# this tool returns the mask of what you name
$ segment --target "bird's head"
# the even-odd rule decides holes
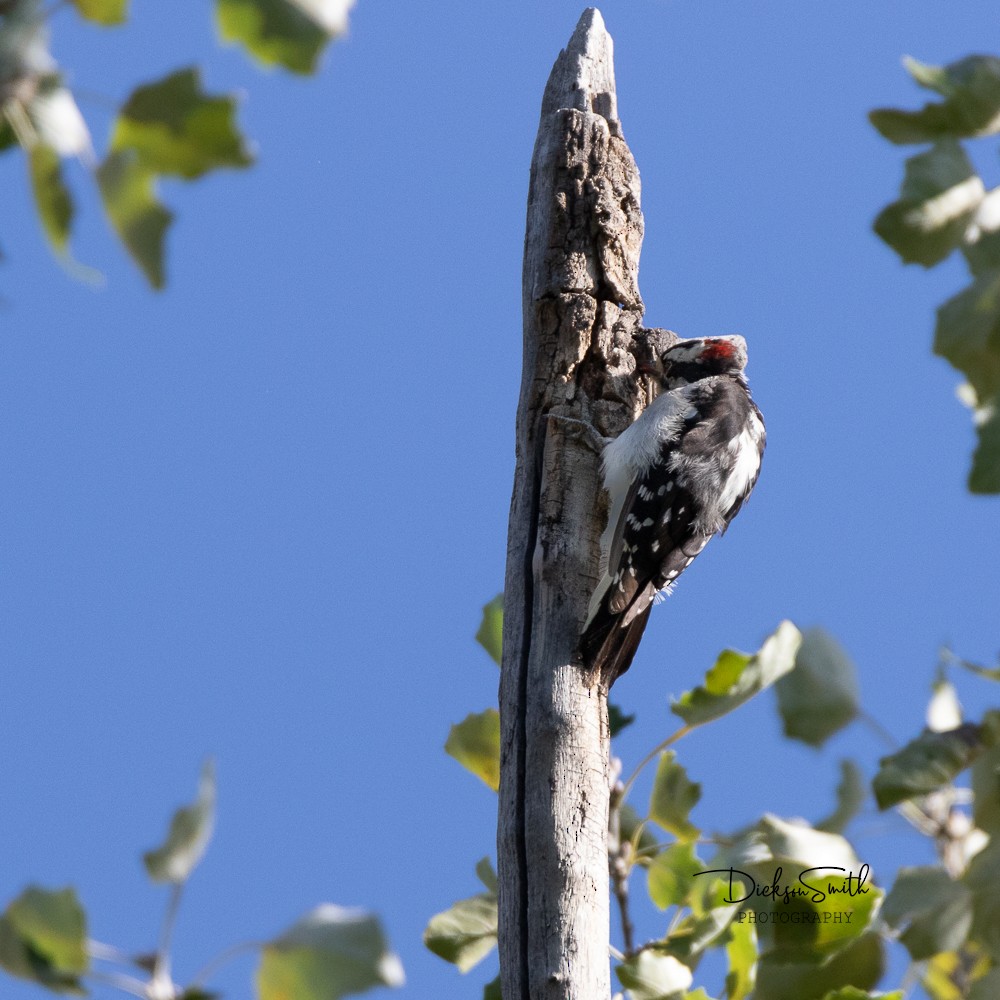
[[[732,335],[723,337],[699,338],[677,341],[660,353],[658,371],[648,373],[657,375],[667,390],[712,376],[740,374],[747,364],[747,347],[743,336]]]

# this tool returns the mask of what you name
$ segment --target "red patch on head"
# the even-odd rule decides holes
[[[729,360],[735,355],[736,351],[735,346],[732,342],[723,340],[717,340],[706,344],[701,356],[704,358],[712,360]]]

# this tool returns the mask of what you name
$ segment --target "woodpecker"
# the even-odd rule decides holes
[[[661,392],[625,431],[605,444],[602,454],[603,481],[609,500],[608,524],[601,540],[601,577],[594,592],[580,642],[580,653],[585,666],[598,671],[610,684],[630,667],[653,604],[663,597],[714,535],[723,533],[751,493],[758,477],[766,436],[762,415],[751,397],[744,371],[747,361],[746,342],[739,336],[680,340],[646,360],[640,355],[639,372],[656,376]]]

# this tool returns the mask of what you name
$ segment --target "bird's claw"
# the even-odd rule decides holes
[[[602,436],[593,425],[586,421],[554,413],[549,413],[545,416],[550,420],[556,421],[573,429],[570,433],[600,456],[603,454],[603,450],[612,439]]]

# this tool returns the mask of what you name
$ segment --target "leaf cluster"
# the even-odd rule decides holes
[[[972,409],[978,440],[969,476],[969,489],[977,493],[1000,493],[1000,188],[987,189],[965,149],[969,140],[1000,134],[1000,58],[977,54],[945,66],[930,66],[908,58],[904,63],[916,83],[941,97],[916,111],[885,108],[872,111],[869,120],[882,135],[894,144],[930,146],[907,160],[899,199],[883,209],[874,222],[874,230],[906,262],[930,268],[957,251],[963,256],[970,273],[970,285],[938,308],[933,350],[966,376],[960,398]]]
[[[215,822],[216,786],[214,765],[209,760],[203,769],[196,800],[174,812],[164,843],[142,856],[150,880],[172,887],[156,953],[135,955],[89,940],[86,914],[73,888],[54,890],[29,886],[0,915],[0,967],[11,975],[32,981],[53,992],[85,994],[84,981],[108,985],[149,1000],[212,1000],[219,995],[204,988],[209,975],[225,960],[249,949],[259,952],[255,996],[260,1000],[334,1000],[379,986],[402,986],[404,979],[401,963],[389,946],[376,915],[327,903],[314,908],[274,939],[237,946],[207,964],[185,987],[172,979],[169,943],[183,888],[208,848]]]
[[[623,948],[612,949],[618,981],[632,1000],[860,1000],[901,998],[904,992],[874,993],[884,976],[888,948],[901,945],[912,960],[910,980],[919,979],[933,1000],[983,1000],[1000,986],[1000,910],[994,887],[1000,883],[1000,853],[989,844],[1000,823],[1000,711],[987,713],[978,724],[963,720],[955,691],[942,668],[929,701],[926,730],[883,760],[869,787],[879,810],[894,809],[934,842],[939,864],[901,867],[889,889],[881,888],[844,833],[869,798],[865,778],[855,762],[842,760],[832,812],[814,823],[767,814],[745,829],[707,834],[695,818],[704,790],[689,774],[674,747],[693,730],[715,721],[773,685],[785,736],[817,748],[854,721],[864,721],[855,666],[828,632],[782,623],[754,654],[724,649],[698,686],[676,698],[670,709],[683,723],[610,790],[609,872],[622,917]],[[430,950],[467,973],[493,951],[497,932],[496,878],[487,858],[476,867],[486,891],[457,902],[429,920],[424,940]],[[445,749],[494,790],[499,767],[499,734],[493,708],[453,726]],[[665,927],[644,943],[635,941],[629,913],[630,881],[642,877],[651,903],[665,915]],[[500,662],[502,596],[486,605],[477,639],[495,661]],[[695,985],[702,959],[713,950],[725,958],[726,972],[716,992]],[[633,805],[636,780],[649,765],[656,765],[648,801]],[[985,678],[1000,681],[1000,671],[952,660]],[[485,1000],[500,995],[498,978],[483,987]],[[964,772],[971,773],[971,789],[957,788],[954,781]]]
[[[197,67],[181,69],[136,88],[117,112],[103,157],[98,156],[89,130],[71,90],[48,47],[52,7],[37,0],[11,0],[0,8],[0,152],[19,148],[25,156],[38,217],[53,252],[74,273],[83,278],[97,274],[72,260],[70,244],[75,217],[75,199],[63,172],[63,160],[75,156],[95,179],[107,220],[152,287],[160,289],[165,283],[164,240],[174,214],[159,201],[158,182],[162,177],[191,181],[220,168],[245,168],[253,162],[252,147],[236,125],[236,97],[209,95],[202,90]],[[221,41],[241,44],[257,61],[301,73],[313,73],[325,44],[345,31],[352,0],[215,0],[216,21]],[[128,20],[128,0],[72,0],[77,15],[102,27],[120,26]]]

